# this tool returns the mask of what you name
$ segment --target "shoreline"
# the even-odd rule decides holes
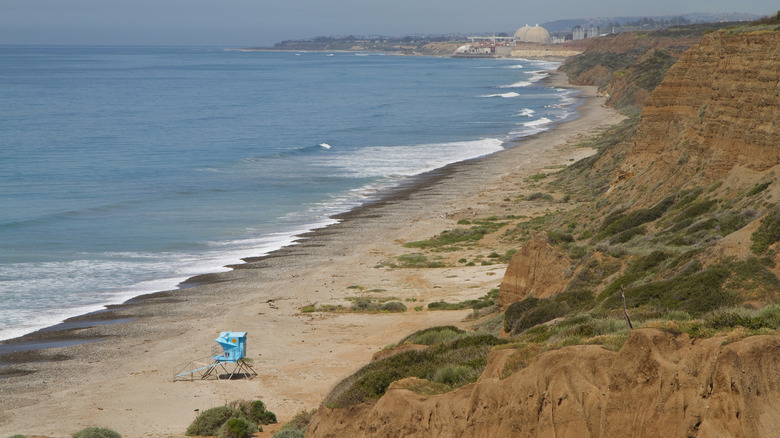
[[[430,302],[439,299],[460,300],[481,296],[500,282],[505,265],[424,269],[377,269],[382,260],[407,252],[401,242],[428,238],[455,224],[459,216],[481,214],[498,209],[506,183],[551,164],[567,163],[591,153],[571,146],[590,132],[617,121],[620,117],[603,108],[603,98],[596,97],[594,87],[575,87],[581,90],[577,119],[559,123],[550,130],[524,138],[505,151],[437,169],[403,184],[381,199],[336,216],[339,222],[301,235],[297,242],[262,257],[248,257],[230,271],[192,277],[183,288],[138,296],[101,312],[68,319],[67,330],[38,332],[37,342],[72,338],[97,341],[53,349],[24,351],[0,357],[0,381],[10,409],[0,414],[0,431],[65,437],[85,426],[111,427],[126,436],[182,435],[195,413],[239,398],[261,399],[283,422],[302,409],[314,409],[333,385],[370,360],[372,353],[414,331],[432,325],[452,324],[462,326],[466,311],[409,311],[404,314],[300,314],[301,305],[339,301],[356,294],[352,286],[387,290],[393,296]],[[248,331],[248,354],[260,376],[252,381],[211,382],[170,382],[175,364],[207,354],[220,330]],[[544,80],[551,86],[566,87],[564,74],[557,72]],[[24,418],[42,418],[38,425],[26,425]],[[84,328],[90,319],[100,318],[104,323]]]
[[[111,312],[122,306],[133,304],[147,297],[153,297],[159,294],[205,285],[215,281],[214,277],[234,270],[246,268],[246,264],[269,258],[282,256],[287,248],[297,245],[336,224],[331,223],[323,226],[316,226],[302,233],[290,236],[291,242],[260,256],[248,256],[239,258],[239,262],[222,266],[229,270],[216,272],[220,268],[215,266],[215,271],[197,274],[184,279],[170,289],[139,293],[119,303],[102,304],[100,309],[81,314],[77,314],[22,335],[0,340],[0,367],[3,363],[3,355],[24,351],[36,350],[34,343],[41,342],[41,349],[51,348],[61,342],[63,346],[77,344],[79,337],[68,336],[74,329],[88,328],[93,326],[128,322],[128,318],[116,316]],[[434,184],[455,170],[453,166],[462,165],[488,157],[489,155],[451,163],[442,167],[409,177],[392,186],[382,189],[376,197],[346,211],[322,219],[322,221],[341,221],[353,217],[354,213],[393,202],[426,186]],[[551,70],[538,82],[550,88],[577,89],[560,77],[556,78],[557,70]],[[554,124],[550,129],[504,142],[505,150],[514,147],[523,142],[531,140],[572,120],[564,120]],[[83,342],[90,342],[92,338],[85,338]],[[560,61],[547,60],[555,63]]]

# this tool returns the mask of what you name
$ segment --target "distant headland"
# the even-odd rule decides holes
[[[511,32],[431,35],[421,34],[398,36],[365,35],[323,36],[278,42],[271,47],[249,47],[244,50],[307,51],[367,51],[406,55],[474,57],[509,57],[558,58],[580,54],[587,46],[587,40],[600,36],[636,31],[652,31],[694,25],[721,27],[719,23],[755,20],[757,16],[742,13],[716,14],[695,13],[676,16],[641,17],[614,17],[561,20],[533,25],[519,23],[518,30]]]

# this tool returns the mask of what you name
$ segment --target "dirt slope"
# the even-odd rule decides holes
[[[694,341],[686,335],[653,329],[631,331],[628,341],[618,353],[595,346],[572,346],[544,354],[527,368],[504,379],[487,378],[449,394],[430,396],[419,395],[404,389],[392,389],[376,403],[334,410],[323,407],[310,426],[306,437],[497,437],[502,436],[525,437],[602,437],[625,436],[629,430],[632,436],[750,437],[773,436],[780,428],[780,363],[776,359],[780,353],[780,338],[768,336],[756,336],[723,345],[723,337]]]

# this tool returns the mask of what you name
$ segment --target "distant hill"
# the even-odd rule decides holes
[[[552,33],[567,32],[576,26],[588,27],[590,26],[609,27],[613,24],[617,24],[621,26],[626,26],[631,23],[636,23],[644,20],[659,23],[658,26],[646,26],[650,29],[666,27],[670,25],[693,23],[714,23],[724,21],[752,21],[760,18],[759,15],[734,12],[724,14],[698,13],[684,14],[672,16],[630,16],[608,17],[597,17],[573,19],[564,19],[543,23],[540,25]],[[635,30],[638,26],[628,26]],[[660,23],[667,23],[665,26]]]

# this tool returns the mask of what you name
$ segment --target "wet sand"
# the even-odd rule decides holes
[[[130,301],[0,345],[0,391],[4,403],[0,415],[0,434],[22,433],[33,436],[66,437],[86,426],[110,427],[126,437],[182,436],[197,412],[238,399],[261,399],[283,422],[301,410],[315,408],[332,386],[370,360],[373,354],[410,333],[429,326],[450,324],[467,327],[474,323],[464,320],[469,311],[417,311],[412,308],[437,300],[458,301],[480,297],[500,284],[506,264],[467,266],[452,262],[453,267],[431,269],[387,268],[387,261],[400,254],[418,252],[403,247],[404,242],[426,239],[455,226],[459,219],[497,215],[534,215],[557,207],[552,204],[505,202],[524,190],[528,176],[569,164],[594,152],[577,146],[580,141],[621,119],[615,112],[604,107],[593,86],[581,88],[579,118],[522,141],[501,153],[435,170],[385,194],[380,201],[356,209],[339,217],[341,222],[302,236],[297,243],[261,258],[249,258],[229,272],[199,276],[189,280],[185,288],[137,297]],[[220,331],[248,331],[247,353],[260,377],[251,380],[172,382],[178,365],[210,355]],[[398,298],[410,308],[404,314],[301,313],[299,308],[311,304],[349,304],[344,298],[363,294]],[[498,242],[484,242],[472,249],[468,257],[503,249]],[[550,80],[555,86],[565,86],[565,75],[556,72]]]

